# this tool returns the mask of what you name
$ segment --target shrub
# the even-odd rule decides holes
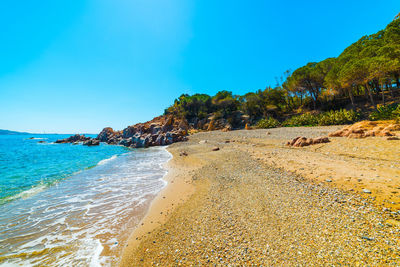
[[[284,121],[282,125],[286,127],[303,126],[314,126],[318,125],[318,115],[309,113],[306,113],[304,114],[293,116],[290,118]]]
[[[398,124],[400,121],[400,103],[395,110],[393,112],[394,118]]]
[[[373,120],[381,120],[394,119],[399,118],[400,112],[400,105],[396,103],[388,105],[378,105],[376,110],[372,112],[369,116],[370,119]]]
[[[307,113],[291,117],[284,122],[283,121],[283,126],[291,127],[296,126],[318,126],[337,125],[353,123],[359,119],[359,114],[352,110],[340,109],[342,110],[330,111],[318,114]]]
[[[280,125],[279,121],[271,117],[267,117],[269,118],[262,119],[257,122],[256,127],[259,128],[275,128],[279,126]]]
[[[318,125],[324,126],[331,125],[339,125],[352,123],[358,120],[359,116],[355,111],[351,110],[342,109],[340,110],[332,111],[325,112],[319,115],[318,121]]]

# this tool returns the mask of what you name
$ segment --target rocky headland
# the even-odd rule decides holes
[[[187,121],[184,119],[178,119],[171,116],[159,116],[150,121],[129,126],[121,131],[116,131],[110,127],[106,127],[98,134],[96,138],[92,138],[77,134],[65,139],[57,140],[56,143],[77,143],[81,142],[85,145],[91,146],[98,145],[102,142],[113,145],[120,145],[133,148],[143,148],[153,146],[157,146],[168,145],[177,142],[186,141],[189,127]]]
[[[72,143],[76,144],[81,143],[84,145],[93,146],[98,145],[102,142],[113,145],[120,145],[133,148],[144,148],[154,146],[158,146],[169,145],[177,142],[186,141],[189,131],[197,131],[202,130],[206,131],[219,130],[228,131],[232,130],[232,126],[226,119],[216,119],[212,116],[206,119],[190,121],[190,123],[185,119],[178,118],[172,115],[162,115],[144,123],[140,123],[127,127],[121,131],[115,131],[113,128],[109,127],[104,128],[95,138],[87,137],[86,136],[77,134],[64,139],[57,140],[55,143]],[[239,118],[241,122],[244,126],[246,118]]]

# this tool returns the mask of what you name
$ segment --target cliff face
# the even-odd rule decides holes
[[[173,116],[159,116],[150,121],[129,126],[121,131],[114,131],[110,126],[103,129],[96,138],[101,142],[105,142],[109,144],[116,144],[136,148],[154,146],[167,145],[176,142],[185,141],[187,140],[188,126],[186,120],[174,118]]]

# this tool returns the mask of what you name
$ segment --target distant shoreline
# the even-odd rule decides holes
[[[21,132],[6,130],[1,130],[0,128],[0,136],[3,135],[74,135],[70,133],[35,133]],[[82,135],[98,135],[96,134],[86,133],[82,133]]]

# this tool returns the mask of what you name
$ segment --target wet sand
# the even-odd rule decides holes
[[[299,127],[263,130],[199,133],[191,136],[188,142],[172,144],[168,149],[175,157],[169,162],[168,187],[158,195],[146,217],[132,235],[121,259],[121,266],[222,265],[328,265],[332,264],[369,265],[399,265],[400,225],[398,212],[400,176],[400,150],[398,144],[378,137],[362,139],[331,138],[332,142],[303,148],[290,148],[284,145],[285,141],[300,135],[310,137],[325,135],[341,127],[322,127],[304,128]],[[368,189],[372,193],[364,193],[362,189]],[[213,151],[216,146],[221,150]]]

